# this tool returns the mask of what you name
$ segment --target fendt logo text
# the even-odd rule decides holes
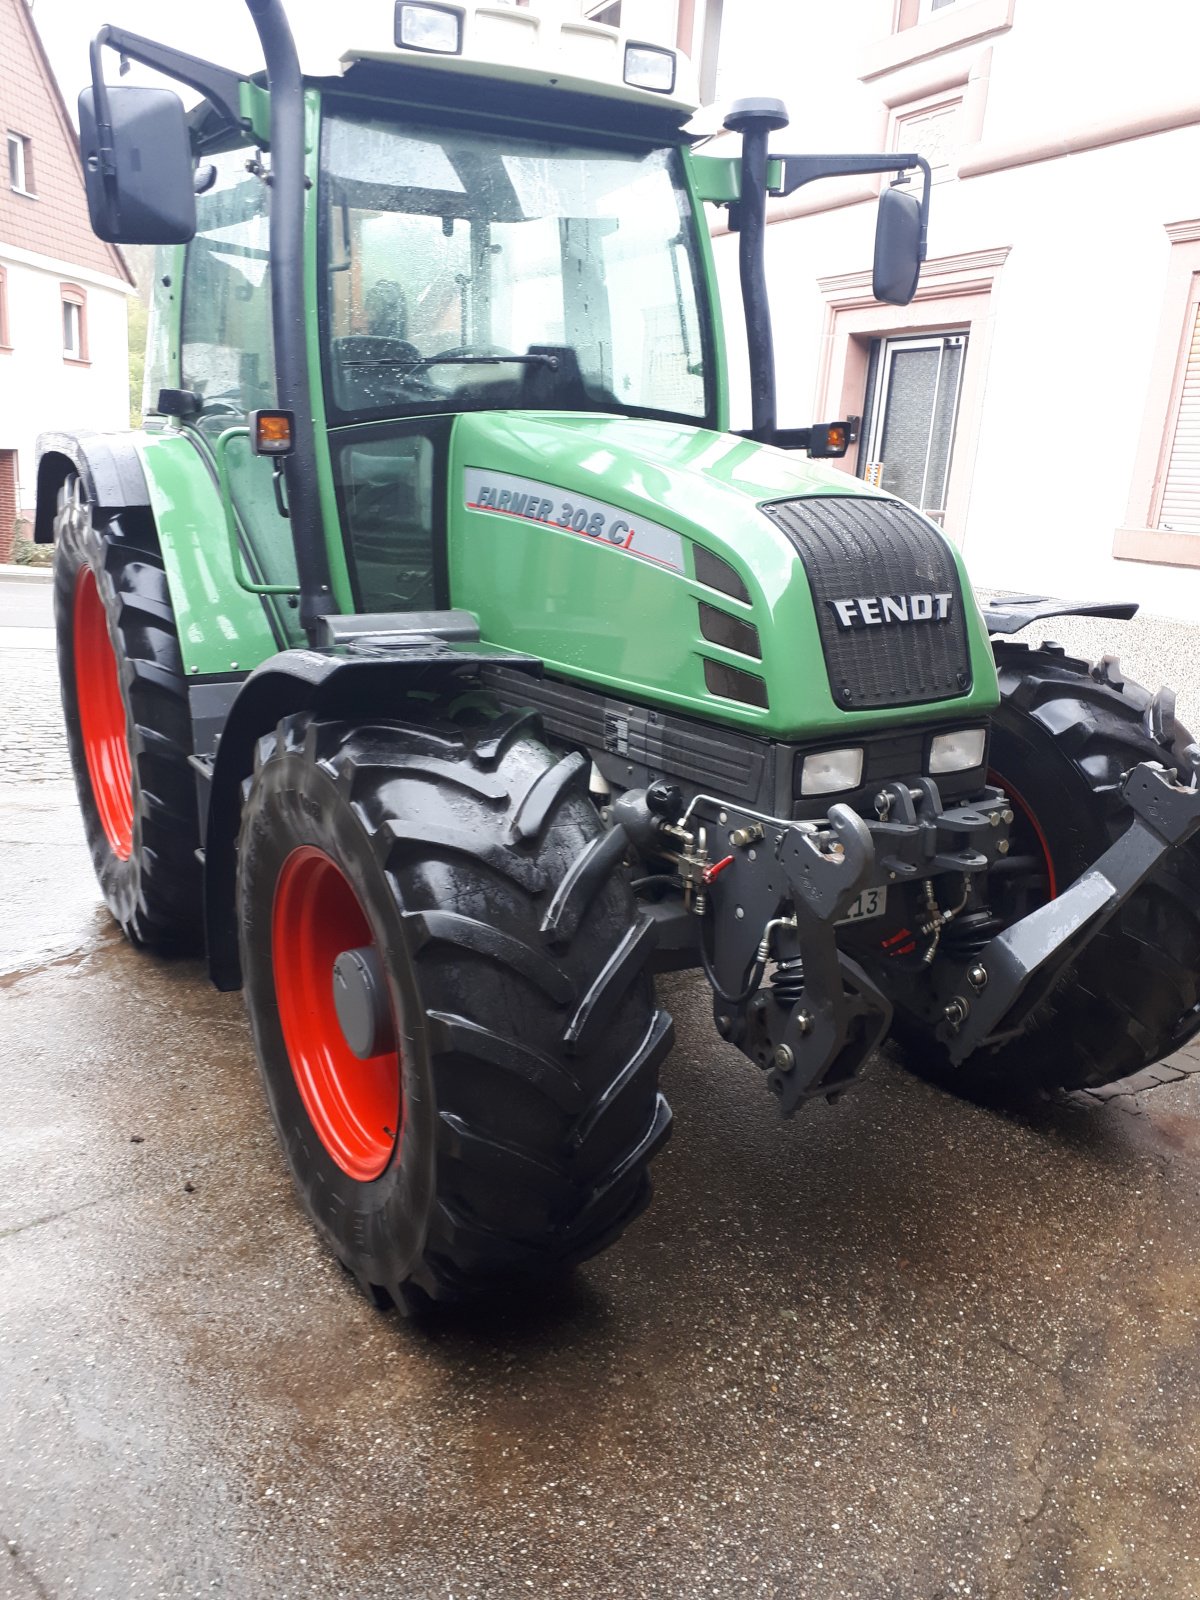
[[[952,600],[951,593],[916,593],[903,595],[862,596],[828,601],[841,627],[848,629],[874,626],[883,624],[942,621],[949,619]]]

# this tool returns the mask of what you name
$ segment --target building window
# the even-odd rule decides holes
[[[63,356],[66,361],[83,362],[88,361],[86,302],[86,293],[76,285],[62,285],[61,292],[63,344]]]
[[[1151,362],[1149,382],[1124,525],[1116,530],[1112,552],[1117,558],[1200,568],[1200,221],[1199,217],[1166,225],[1171,247],[1159,331]]]
[[[945,181],[955,175],[958,150],[961,139],[963,100],[960,95],[910,109],[897,110],[894,114],[892,151],[915,152],[929,161],[933,183]]]
[[[891,33],[868,41],[860,58],[860,80],[871,81],[921,60],[933,61],[966,44],[1003,33],[1012,26],[1016,0],[942,0],[894,0]]]
[[[1162,532],[1200,535],[1200,276],[1195,276],[1189,303],[1177,401],[1165,468],[1160,480],[1152,526]]]
[[[944,525],[967,339],[965,332],[872,340],[861,435],[865,445],[858,464],[858,475],[900,497]]]
[[[11,189],[16,192],[30,196],[34,194],[31,142],[26,136],[10,131],[7,135],[7,145],[9,180]]]
[[[621,23],[621,0],[595,0],[584,5],[584,16],[588,20],[605,24],[614,27],[619,27]]]

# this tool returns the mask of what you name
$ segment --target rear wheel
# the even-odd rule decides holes
[[[901,1018],[899,1031],[914,1069],[964,1093],[994,1095],[1000,1092],[1095,1087],[1124,1078],[1174,1052],[1200,1029],[1200,846],[1195,841],[1173,851],[1087,946],[1017,1039],[991,1053],[978,1052],[956,1068],[927,1029]],[[1120,797],[1124,773],[1143,760],[1175,768],[1190,737],[1182,728],[1160,739],[1150,730],[1150,694],[1108,666],[1094,669],[1057,651],[1008,644],[997,651],[1003,701],[992,723],[991,776],[1014,800],[1014,854],[1030,862],[1023,900],[1012,913],[1022,915],[1069,887],[1129,825],[1133,815]]]
[[[543,1274],[585,1259],[617,1238],[650,1198],[648,1163],[669,1131],[670,1113],[657,1088],[658,1066],[671,1044],[671,1019],[656,1007],[647,970],[650,936],[580,779],[587,769],[579,756],[556,759],[518,718],[502,718],[467,737],[452,724],[347,726],[298,716],[263,741],[244,810],[239,852],[240,940],[246,998],[270,1108],[297,1185],[318,1230],[376,1303],[412,1307],[480,1292],[512,1277]]]
[[[192,948],[199,939],[201,896],[195,787],[190,767],[191,727],[180,648],[161,555],[148,513],[136,510],[113,513],[100,522],[73,474],[60,491],[55,521],[54,601],[61,690],[68,743],[90,852],[103,895],[115,919],[135,944],[162,949]]]

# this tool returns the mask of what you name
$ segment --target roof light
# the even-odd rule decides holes
[[[640,43],[628,42],[625,48],[624,81],[631,86],[669,94],[674,90],[676,73],[676,56],[674,51]]]
[[[458,6],[441,4],[411,3],[407,0],[397,0],[395,15],[395,44],[399,46],[429,53],[450,54],[462,54],[464,11]]]

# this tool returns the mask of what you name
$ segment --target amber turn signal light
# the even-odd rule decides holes
[[[286,410],[264,410],[253,411],[249,418],[250,433],[253,452],[257,455],[282,456],[289,454],[293,450],[294,422],[294,413]]]

